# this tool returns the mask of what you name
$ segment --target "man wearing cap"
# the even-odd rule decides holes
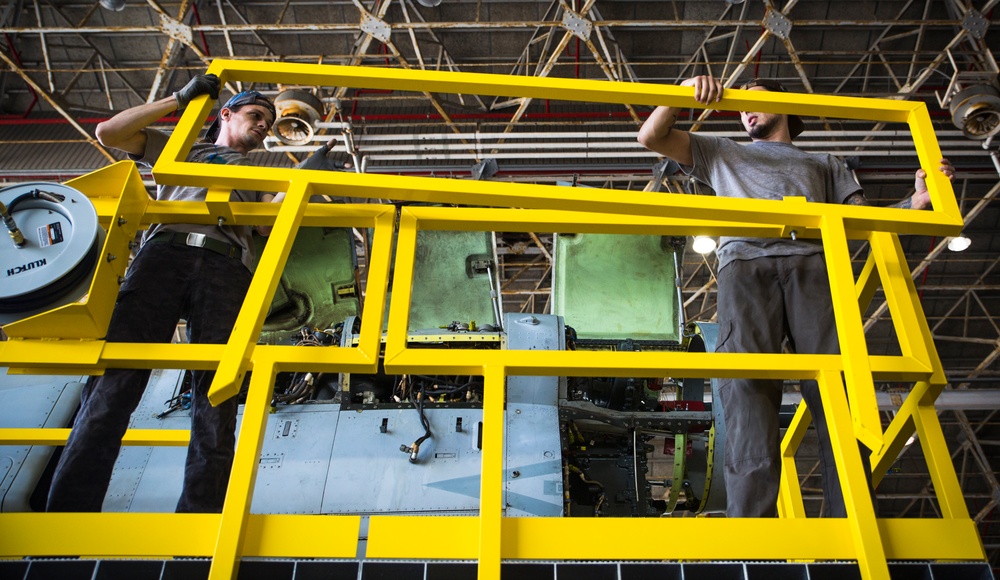
[[[781,353],[785,339],[793,352],[808,354],[839,354],[829,281],[820,240],[722,237],[717,253],[719,262],[717,306],[719,330],[716,352],[743,353]],[[710,186],[718,196],[780,200],[787,196],[805,196],[809,202],[870,205],[858,183],[842,162],[830,155],[806,153],[791,143],[804,129],[804,122],[796,115],[741,111],[740,121],[752,140],[750,144],[675,129],[679,108],[662,106],[655,109],[641,128],[637,139],[645,147],[679,163],[686,174]],[[775,517],[780,474],[780,437],[778,417],[783,385],[780,380],[744,379],[721,379],[718,388],[726,428],[725,467],[728,517]],[[824,501],[822,516],[846,517],[846,510],[816,380],[803,380],[800,387],[818,433]],[[680,83],[694,88],[695,100],[707,105],[722,99],[724,86],[711,76],[697,76]],[[893,207],[922,209],[930,205],[924,169],[916,171],[914,194]],[[757,78],[740,87],[749,90],[786,91],[780,82]],[[938,168],[951,179],[955,169],[943,158]],[[867,452],[861,455],[867,467]]]
[[[152,224],[143,236],[142,244],[121,287],[105,340],[112,342],[170,343],[180,318],[186,319],[189,342],[219,344],[227,342],[251,280],[255,260],[251,227],[221,224]],[[47,511],[100,511],[130,417],[139,403],[151,371],[109,368],[102,377],[91,377],[84,388],[77,417],[55,471],[47,505]],[[206,396],[214,373],[194,371],[191,402],[191,438],[186,460],[182,493],[175,509],[179,512],[221,512],[234,453],[238,401],[234,397],[213,408]],[[128,109],[97,125],[96,134],[102,144],[125,151],[133,161],[152,167],[161,154],[169,136],[149,126],[164,116],[183,109],[192,99],[203,94],[218,99],[220,83],[215,75],[199,75],[170,97]],[[186,160],[190,162],[248,165],[247,153],[260,145],[275,119],[275,108],[269,99],[256,91],[245,91],[231,98],[222,108],[203,142],[194,143]],[[156,198],[160,201],[205,201],[207,189],[193,186],[157,186]],[[233,189],[231,201],[262,202],[279,201],[284,195]]]

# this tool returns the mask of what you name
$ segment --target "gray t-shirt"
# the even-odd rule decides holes
[[[143,236],[143,243],[156,234],[162,232],[201,233],[220,241],[243,248],[242,262],[252,273],[256,262],[251,226],[228,226],[189,224],[152,224]],[[249,165],[249,160],[245,155],[231,148],[210,143],[197,142],[193,146],[187,158],[189,162],[211,163],[233,165]],[[204,201],[207,193],[205,187],[158,185],[156,191],[156,200],[161,201]],[[135,162],[149,167],[153,166],[161,154],[169,137],[165,132],[146,127],[145,132],[147,139],[145,150],[142,156],[129,155]],[[230,201],[255,202],[263,201],[262,197],[266,192],[233,189],[231,194]]]
[[[861,187],[843,163],[832,155],[808,153],[789,143],[758,141],[743,145],[730,139],[691,133],[692,166],[681,166],[684,172],[713,189],[717,195],[726,197],[780,200],[787,196],[804,196],[810,202],[842,204],[850,195],[861,191]],[[810,255],[822,252],[822,244],[817,240],[798,240],[767,238],[722,237],[717,253],[720,269],[734,260],[747,260],[769,256]]]

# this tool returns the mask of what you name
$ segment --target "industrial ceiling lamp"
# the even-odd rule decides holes
[[[441,4],[442,0],[417,0],[419,4],[420,4],[426,7],[436,7]]]
[[[976,140],[990,140],[1000,132],[1000,87],[997,83],[999,69],[995,61],[980,63],[976,69],[970,70],[966,67],[958,67],[949,50],[948,54],[955,72],[943,97],[939,93],[938,98],[941,108],[948,107],[953,123],[968,138]]]
[[[990,138],[1000,132],[1000,90],[991,85],[979,85],[965,88],[958,92],[952,99],[949,107],[954,125],[962,130],[964,135],[970,139],[983,140]]]
[[[950,238],[947,244],[947,248],[952,251],[956,252],[960,252],[966,250],[971,244],[970,238],[961,235],[959,236]]]
[[[717,244],[714,238],[707,236],[695,236],[692,245],[692,249],[699,254],[706,255],[710,253],[716,249]]]
[[[125,0],[99,0],[100,6],[108,10],[117,11],[122,11],[125,6]]]
[[[272,132],[278,140],[287,145],[306,145],[310,143],[315,133],[316,124],[321,120],[324,110],[323,103],[314,95],[308,91],[297,89],[290,89],[282,92],[274,100],[277,118],[272,127]]]

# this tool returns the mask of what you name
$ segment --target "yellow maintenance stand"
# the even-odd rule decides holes
[[[617,562],[617,577],[643,577],[635,565],[700,561],[849,561],[865,580],[888,580],[895,561],[976,563],[988,573],[980,537],[967,510],[933,404],[946,382],[899,241],[899,234],[958,235],[963,222],[949,182],[939,171],[927,171],[933,211],[719,198],[522,184],[186,163],[184,159],[213,105],[201,97],[187,109],[153,174],[158,183],[196,185],[210,190],[205,203],[163,203],[149,200],[133,163],[118,163],[67,183],[92,198],[107,234],[101,256],[125,256],[137,231],[157,222],[268,224],[275,226],[227,345],[105,343],[103,339],[126,260],[99,259],[88,299],[5,326],[10,339],[0,344],[0,364],[17,373],[94,374],[110,367],[218,369],[209,397],[216,402],[236,395],[246,372],[253,371],[224,509],[221,514],[90,514],[0,513],[0,557],[166,558],[179,554],[209,557],[211,580],[235,578],[243,558],[354,559],[358,553],[360,515],[250,515],[250,505],[274,377],[284,371],[373,373],[382,355],[387,372],[479,375],[486,378],[479,517],[371,516],[365,560],[465,561],[464,574],[488,580],[501,578],[501,563],[539,561],[594,566]],[[779,236],[798,235],[823,239],[842,355],[819,355],[411,349],[406,338],[416,233],[421,230],[522,231]],[[806,519],[792,457],[810,418],[802,406],[784,442],[784,475],[778,519],[694,518],[503,518],[501,483],[505,378],[518,375],[660,377],[666,368],[673,377],[816,378],[820,384],[850,516],[845,519]],[[311,226],[372,228],[374,232],[358,346],[310,348],[255,344],[298,228]],[[488,95],[699,108],[691,88],[581,80],[218,60],[207,71],[232,81]],[[924,103],[753,91],[728,91],[716,110],[749,110],[908,123],[922,168],[935,168],[941,156]],[[870,449],[877,482],[914,432],[921,442],[941,514],[940,518],[876,519],[858,457],[844,452],[860,440]],[[868,357],[861,315],[879,286],[885,294],[903,354]],[[391,205],[311,205],[310,195],[324,195],[471,205],[498,209],[411,207],[400,210],[388,332],[381,346],[396,212]],[[872,381],[907,381],[916,384],[889,427],[882,430]],[[0,428],[0,445],[61,445],[69,430]],[[188,431],[128,431],[124,445],[187,445]],[[232,188],[288,192],[283,204],[229,203]],[[867,239],[872,249],[861,277],[854,280],[847,240]],[[675,578],[665,564],[654,577]]]

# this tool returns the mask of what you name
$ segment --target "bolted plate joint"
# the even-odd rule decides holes
[[[391,26],[385,22],[366,12],[362,14],[360,26],[362,31],[371,35],[380,41],[386,43],[390,40],[391,34]]]
[[[588,41],[593,28],[593,23],[587,19],[572,11],[568,10],[564,10],[562,24],[564,28],[582,40]]]
[[[792,22],[783,14],[779,11],[769,7],[764,18],[763,25],[769,32],[782,39],[787,39],[792,27]]]
[[[982,13],[972,8],[965,12],[962,25],[965,30],[973,37],[978,40],[982,40],[985,36],[990,22],[984,17]]]
[[[164,14],[160,14],[160,24],[163,32],[171,38],[190,44],[193,40],[193,35],[190,27]]]

